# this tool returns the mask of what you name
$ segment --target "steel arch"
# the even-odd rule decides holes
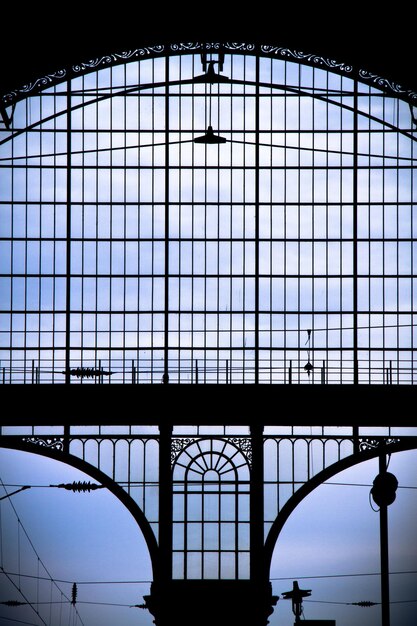
[[[155,536],[147,519],[141,509],[133,499],[121,486],[99,469],[87,462],[67,452],[16,440],[12,441],[7,437],[4,436],[0,438],[0,447],[36,454],[71,466],[87,474],[106,488],[124,505],[133,517],[142,533],[149,552],[154,580],[158,575],[158,561],[159,548]]]
[[[265,543],[265,573],[269,576],[272,558],[276,543],[280,533],[292,513],[301,502],[306,497],[313,491],[327,480],[342,471],[361,463],[378,457],[382,454],[388,454],[416,449],[417,451],[417,437],[409,437],[398,442],[379,445],[372,449],[357,452],[336,462],[324,469],[302,485],[287,501],[278,514],[268,533]]]

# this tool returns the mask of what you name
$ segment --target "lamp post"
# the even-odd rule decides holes
[[[381,573],[381,608],[382,626],[390,626],[389,576],[389,560],[388,537],[388,506],[393,503],[396,497],[396,490],[398,486],[398,482],[395,476],[387,471],[386,455],[382,453],[379,457],[379,473],[373,482],[373,486],[371,490],[371,494],[375,503],[379,506],[380,528],[380,551]]]

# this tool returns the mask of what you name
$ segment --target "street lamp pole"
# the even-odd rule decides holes
[[[380,552],[381,574],[381,626],[390,626],[390,610],[389,587],[389,561],[388,538],[388,506],[393,503],[396,497],[396,490],[398,486],[398,482],[395,476],[391,473],[387,472],[387,463],[386,454],[382,452],[379,456],[379,473],[373,482],[371,493],[375,503],[379,506],[380,528]]]
[[[389,560],[388,537],[388,505],[385,500],[380,503],[379,517],[380,521],[380,553],[381,575],[381,605],[382,619],[381,626],[390,626],[389,582]],[[386,458],[385,454],[379,455],[379,468],[380,476],[386,477]]]

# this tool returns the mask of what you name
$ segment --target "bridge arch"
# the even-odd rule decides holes
[[[411,450],[417,450],[417,440],[413,437],[388,445],[380,446],[353,454],[334,463],[321,471],[301,486],[287,501],[280,511],[267,536],[265,543],[265,568],[269,575],[274,550],[281,532],[284,526],[297,507],[305,498],[326,481],[343,471],[361,463],[374,459],[383,454],[389,455],[393,453]]]
[[[66,452],[27,442],[14,440],[14,441],[3,438],[0,447],[39,455],[68,465],[88,475],[93,479],[102,485],[116,497],[129,512],[139,527],[144,539],[149,554],[151,565],[153,578],[157,577],[158,573],[158,546],[156,538],[148,521],[140,507],[124,488],[103,472],[86,461]]]

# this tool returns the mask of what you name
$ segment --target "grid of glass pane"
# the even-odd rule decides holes
[[[85,74],[16,103],[12,130],[0,129],[0,373],[2,382],[143,383],[177,382],[186,383],[414,383],[415,221],[415,128],[408,103],[351,78],[294,62],[248,54],[226,53],[223,67],[217,53],[209,53],[214,72],[226,80],[199,82],[205,70],[200,54],[169,55],[126,63]],[[193,142],[210,128],[226,142],[215,144]]]

